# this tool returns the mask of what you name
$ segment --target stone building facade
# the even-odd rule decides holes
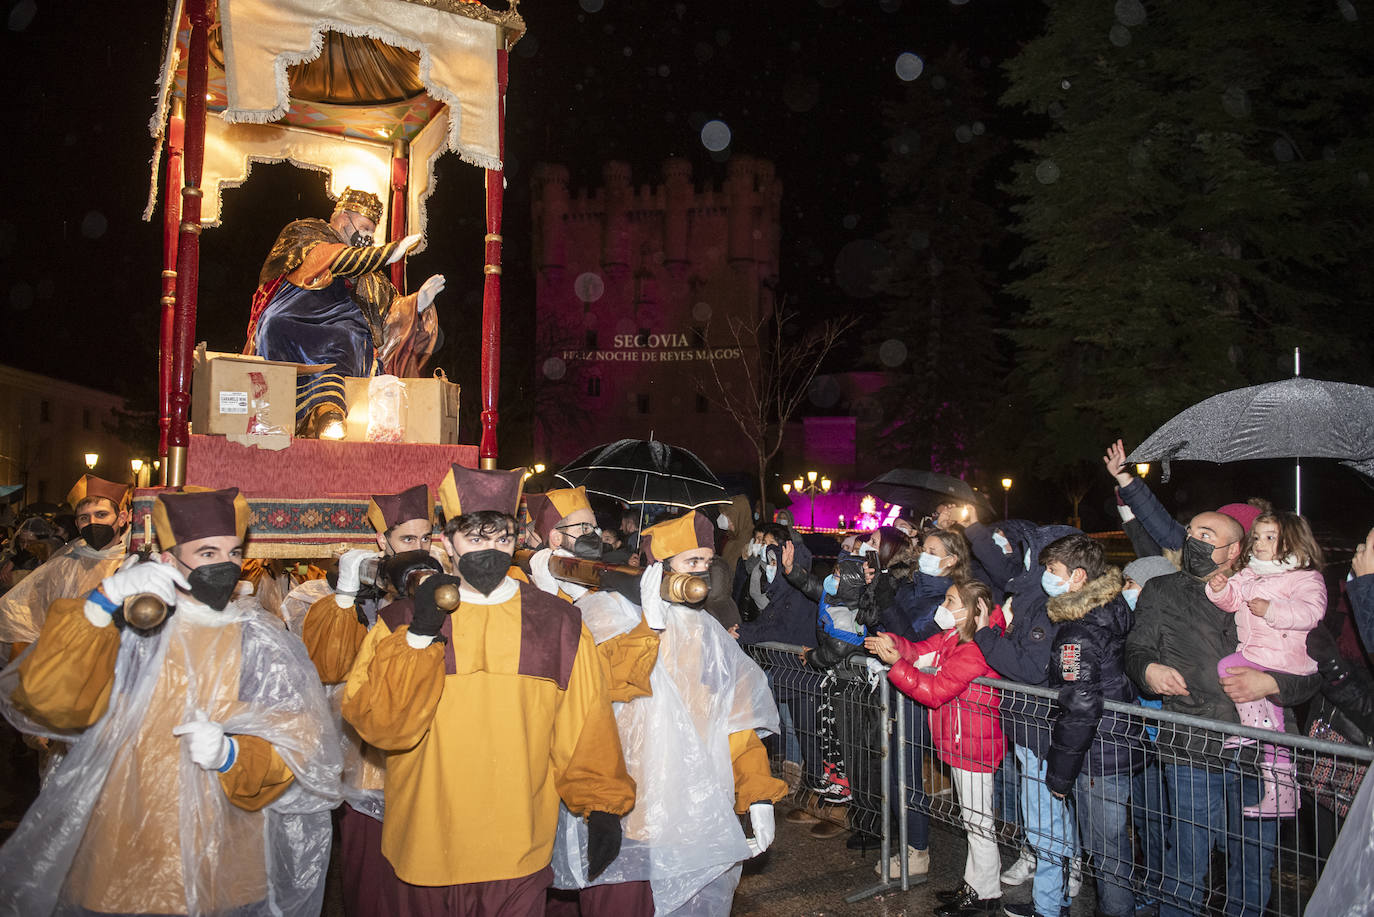
[[[536,269],[536,455],[549,462],[564,464],[592,445],[623,438],[654,438],[695,451],[715,472],[754,471],[756,458],[733,418],[720,407],[716,385],[746,386],[757,367],[757,344],[750,330],[775,309],[772,292],[778,270],[780,183],[770,162],[738,156],[731,159],[723,187],[697,188],[687,160],[668,159],[657,184],[634,186],[629,164],[606,162],[600,189],[571,192],[568,169],[558,164],[540,164],[533,173],[533,263]]]

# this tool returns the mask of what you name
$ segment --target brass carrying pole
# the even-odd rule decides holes
[[[555,578],[593,588],[600,587],[600,573],[605,572],[614,572],[637,578],[644,572],[642,568],[623,565],[614,565],[583,558],[552,556],[549,563],[549,571]],[[681,604],[698,604],[704,601],[709,590],[709,583],[706,577],[694,574],[678,573],[665,570],[659,593],[664,601]],[[530,570],[530,559],[535,552],[526,548],[515,552],[513,562],[528,574]]]

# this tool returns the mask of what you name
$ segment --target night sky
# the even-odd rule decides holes
[[[807,317],[870,308],[873,301],[851,301],[835,283],[835,260],[848,242],[870,238],[883,229],[881,105],[902,91],[897,61],[904,54],[935,60],[952,42],[968,49],[974,63],[991,71],[1037,29],[1042,10],[1037,2],[914,0],[779,0],[744,3],[629,3],[622,0],[529,0],[520,7],[529,31],[512,53],[508,108],[504,271],[504,399],[518,398],[529,379],[533,296],[529,232],[529,176],[538,161],[559,161],[571,168],[574,189],[599,185],[601,164],[612,157],[632,163],[635,185],[658,182],[662,160],[674,155],[691,159],[697,181],[722,181],[730,153],[772,159],[784,186],[781,294]],[[141,222],[154,146],[147,129],[161,50],[164,14],[157,3],[107,4],[23,0],[10,5],[3,60],[10,126],[0,227],[6,363],[124,394],[140,406],[154,406],[160,225]],[[245,188],[225,193],[224,225],[203,234],[198,338],[221,350],[240,349],[257,271],[279,228],[293,218],[328,214],[322,176],[282,166],[257,166]],[[447,274],[448,288],[437,301],[448,341],[435,362],[464,385],[464,420],[475,420],[482,243],[482,173],[450,154],[441,160],[437,189],[430,202],[429,248],[409,262],[413,285],[433,271]],[[702,143],[701,126],[712,119],[728,124],[732,140],[726,152],[713,154]]]

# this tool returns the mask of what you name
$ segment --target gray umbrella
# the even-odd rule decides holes
[[[1170,419],[1130,453],[1127,462],[1163,461],[1166,478],[1170,460],[1198,460],[1222,463],[1259,459],[1313,457],[1339,459],[1355,467],[1368,467],[1374,456],[1374,387],[1296,377],[1276,382],[1224,392],[1204,400]]]

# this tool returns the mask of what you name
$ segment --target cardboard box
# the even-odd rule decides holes
[[[223,435],[235,442],[271,449],[285,449],[294,433],[297,374],[317,372],[333,364],[309,365],[265,360],[253,355],[208,352],[202,342],[196,348],[191,391],[192,426],[197,434]]]
[[[402,442],[429,444],[458,444],[459,397],[460,386],[441,377],[404,378],[407,408]],[[345,442],[366,442],[369,419],[369,378],[349,377],[345,379],[345,395],[348,408]]]

